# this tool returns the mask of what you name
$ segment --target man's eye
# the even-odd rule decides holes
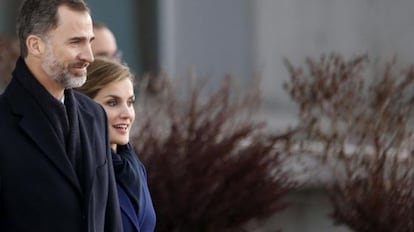
[[[82,41],[78,40],[72,40],[71,39],[70,44],[78,44]]]

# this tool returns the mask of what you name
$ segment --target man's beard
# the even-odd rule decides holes
[[[86,67],[86,64],[82,62],[72,63],[65,67],[65,65],[58,62],[53,50],[49,44],[46,49],[46,56],[42,66],[45,72],[58,84],[63,88],[67,89],[70,88],[74,88],[82,86],[85,82],[87,78],[86,69],[82,71],[75,74],[70,73],[69,68],[74,67]]]
[[[76,74],[76,75],[70,73],[68,69],[69,68],[61,68],[64,70],[58,74],[54,76],[52,76],[53,80],[58,83],[58,84],[64,88],[68,89],[71,88],[76,88],[81,86],[85,83],[87,78],[86,71],[86,70]]]

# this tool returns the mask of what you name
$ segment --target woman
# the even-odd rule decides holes
[[[154,231],[155,225],[155,214],[147,183],[146,172],[144,167],[134,152],[133,147],[129,144],[130,134],[130,130],[135,118],[134,104],[135,100],[133,84],[133,76],[128,67],[117,62],[104,59],[97,59],[87,68],[87,80],[85,84],[77,90],[83,93],[102,105],[106,112],[108,118],[110,143],[112,150],[112,157],[117,185],[119,201],[121,209],[124,232],[150,232]]]

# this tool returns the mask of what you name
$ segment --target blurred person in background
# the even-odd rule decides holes
[[[95,39],[93,43],[92,44],[92,50],[94,54],[95,57],[102,57],[115,60],[117,61],[121,61],[122,57],[122,53],[118,49],[118,48],[115,36],[109,28],[103,24],[99,22],[94,22],[93,25],[93,29],[95,37]]]
[[[135,100],[134,89],[134,77],[128,67],[116,61],[105,58],[96,58],[94,62],[87,68],[88,79],[84,85],[76,89],[102,105],[106,112],[108,118],[109,128],[110,142],[112,150],[112,158],[114,166],[122,217],[124,232],[153,232],[155,228],[156,218],[154,209],[150,193],[147,182],[147,176],[145,168],[134,151],[133,146],[129,143],[131,127],[135,119],[135,113],[134,104]]]
[[[20,53],[19,48],[19,43],[17,38],[11,38],[1,35],[0,36],[0,94],[4,89],[10,81],[12,76],[12,72],[14,68],[15,64],[15,62],[19,56]]]

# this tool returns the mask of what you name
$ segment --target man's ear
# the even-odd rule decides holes
[[[45,47],[44,41],[38,36],[34,35],[29,35],[26,40],[26,45],[28,49],[28,53],[33,55],[36,56],[43,54]]]

